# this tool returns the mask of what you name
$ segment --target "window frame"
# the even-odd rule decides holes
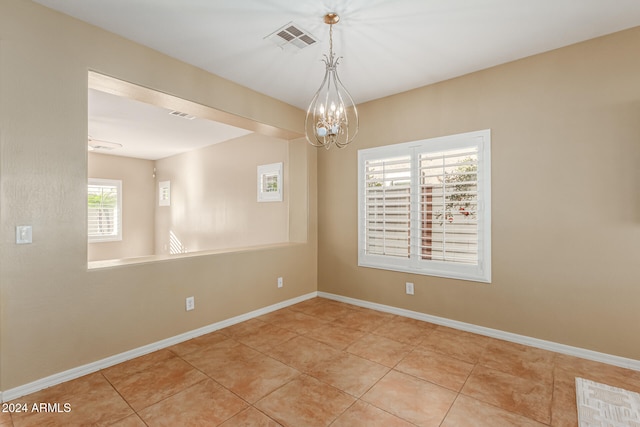
[[[257,202],[283,202],[283,186],[282,182],[283,168],[283,162],[262,165],[257,166]],[[275,178],[274,190],[265,190],[265,180],[268,178]]]
[[[116,222],[117,234],[113,235],[89,235],[89,215],[88,200],[87,203],[87,230],[86,234],[87,234],[88,243],[93,243],[114,242],[123,240],[122,223],[122,213],[123,209],[122,204],[122,180],[94,178],[89,178],[87,185],[87,195],[89,190],[89,186],[105,186],[116,187],[117,189]]]
[[[483,130],[365,149],[358,150],[358,266],[440,277],[491,283],[491,131],[487,129]],[[477,210],[478,230],[478,264],[468,264],[446,261],[426,260],[421,257],[412,241],[410,245],[408,257],[373,254],[366,252],[366,237],[367,222],[365,205],[366,201],[366,165],[368,161],[387,159],[411,155],[411,191],[410,200],[411,208],[409,234],[410,240],[418,240],[420,221],[419,194],[420,188],[418,163],[421,154],[463,149],[477,147],[478,166],[477,177],[478,206]]]
[[[158,206],[171,206],[171,183],[168,179],[164,181],[158,181]]]

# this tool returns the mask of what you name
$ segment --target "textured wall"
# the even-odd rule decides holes
[[[640,359],[640,243],[640,55],[640,28],[636,28],[361,105],[361,128],[356,142],[342,151],[320,152],[318,162],[319,214],[319,290],[365,300],[634,359]],[[492,253],[493,283],[485,284],[357,267],[357,149],[485,129],[492,130]],[[415,282],[415,296],[404,295],[405,281]]]
[[[156,188],[153,176],[154,161],[102,154],[90,152],[88,156],[88,177],[92,178],[122,180],[122,241],[88,243],[88,261],[126,258],[153,255],[155,250],[154,245],[154,232],[155,200]]]
[[[300,140],[292,142],[297,179],[306,184],[302,192],[298,183],[292,205],[296,207],[296,225],[310,228],[303,231],[296,229],[293,235],[306,237],[305,242],[260,250],[175,259],[154,263],[87,271],[86,210],[87,154],[87,92],[88,70],[92,70],[296,133],[300,133],[304,112],[118,37],[27,1],[0,0],[0,233],[0,390],[7,390],[41,378],[316,290],[315,175],[315,153],[303,147]],[[33,245],[15,245],[15,225],[33,225]],[[184,309],[185,297],[194,295],[197,309],[187,313]],[[277,276],[285,277],[285,288],[276,289]]]
[[[288,178],[288,157],[289,141],[256,134],[251,134],[233,140],[156,161],[157,181],[171,181],[171,206],[156,208],[156,254],[169,254],[171,235],[188,252],[286,242],[289,240],[288,225],[289,198],[287,181],[284,186],[283,202],[257,203],[257,165],[282,162],[284,165],[283,177]]]

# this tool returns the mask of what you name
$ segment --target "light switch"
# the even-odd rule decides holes
[[[16,229],[16,244],[28,244],[32,243],[32,226],[17,226]]]

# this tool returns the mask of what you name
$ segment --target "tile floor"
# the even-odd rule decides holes
[[[27,413],[0,413],[0,427],[97,425],[106,426],[290,426],[295,427],[318,426],[385,426],[497,427],[508,426],[577,426],[574,378],[578,376],[640,392],[640,373],[469,333],[321,298],[316,298],[138,358],[10,402],[28,405]],[[34,403],[59,403],[61,412],[39,412],[31,410]],[[64,403],[70,404],[70,412],[64,412]]]

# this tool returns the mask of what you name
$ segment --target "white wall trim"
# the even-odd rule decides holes
[[[386,305],[323,292],[313,292],[284,301],[227,319],[150,344],[40,379],[27,384],[4,391],[0,391],[0,402],[9,401],[83,376],[138,357],[247,320],[290,306],[317,296],[375,310],[407,317],[499,339],[604,363],[629,369],[640,371],[640,361],[543,340],[435,316]]]
[[[319,294],[316,291],[284,301],[218,322],[131,350],[62,372],[4,391],[0,391],[0,402],[8,401],[57,385],[138,357],[188,340],[254,318],[298,303],[315,297]]]
[[[318,296],[358,306],[411,318],[482,335],[555,352],[604,363],[624,368],[640,371],[640,360],[631,359],[562,344],[480,326],[422,313],[386,305],[324,292],[318,292]]]

